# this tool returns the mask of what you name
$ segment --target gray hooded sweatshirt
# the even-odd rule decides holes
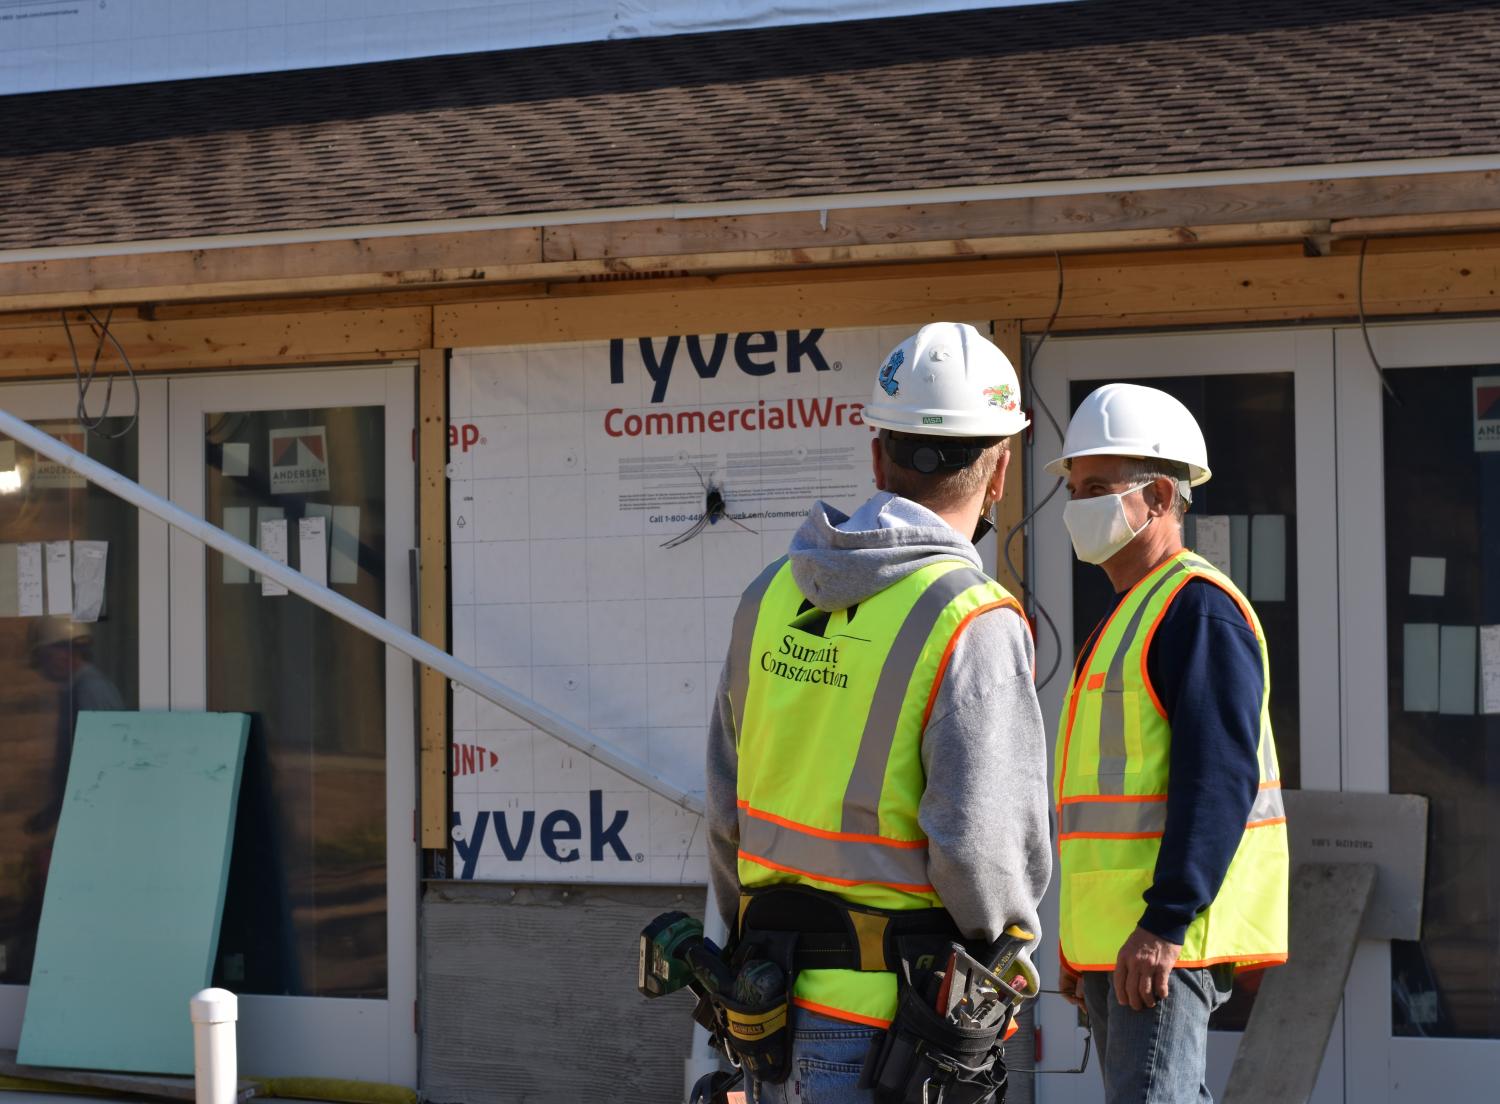
[[[927,782],[917,815],[928,840],[928,879],[966,938],[992,940],[1013,923],[1041,936],[1037,910],[1051,875],[1047,766],[1043,726],[1034,686],[1032,636],[1022,617],[1011,608],[996,608],[972,618],[955,647],[922,737],[922,756]],[[849,517],[819,501],[791,541],[790,559],[798,589],[818,608],[832,612],[860,602],[926,565],[956,558],[983,567],[974,546],[935,514],[910,500],[879,492]],[[725,671],[709,727],[707,766],[708,855],[713,889],[724,922],[732,928],[738,898],[737,751]]]

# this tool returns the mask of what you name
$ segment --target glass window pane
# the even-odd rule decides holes
[[[0,771],[0,984],[26,984],[29,980],[44,886],[71,753],[74,727],[79,710],[137,708],[139,667],[137,514],[134,508],[17,443],[0,436],[0,555],[4,556],[0,600],[0,716],[4,717],[5,770]],[[80,541],[106,541],[103,605],[96,621],[76,622],[66,615],[19,616],[16,570],[18,543]],[[77,422],[37,422],[39,427],[131,478],[137,478],[137,435],[132,433],[118,440],[84,432]],[[102,434],[122,432],[128,419],[111,417],[99,428]]]
[[[207,558],[208,708],[249,712],[253,716],[216,975],[219,983],[238,992],[339,997],[386,996],[385,646],[296,596],[267,596],[248,571],[212,551]],[[259,545],[263,522],[283,531],[289,564],[308,574],[324,572],[331,587],[380,614],[385,614],[384,411],[380,406],[210,414],[206,416],[207,518]],[[321,520],[325,540],[302,542],[303,523]]]
[[[1429,845],[1422,940],[1392,943],[1393,1031],[1406,1036],[1500,1038],[1500,726],[1500,701],[1483,692],[1485,677],[1500,665],[1496,636],[1481,627],[1500,625],[1500,451],[1481,450],[1476,443],[1476,420],[1500,421],[1500,366],[1389,371],[1400,404],[1385,403],[1384,464],[1387,569],[1389,761],[1390,789],[1429,796]]]
[[[1295,403],[1294,376],[1288,372],[1164,377],[1131,381],[1167,391],[1185,404],[1197,420],[1207,440],[1211,481],[1193,489],[1193,503],[1186,519],[1185,543],[1225,568],[1254,604],[1267,638],[1271,667],[1271,716],[1284,786],[1300,787],[1300,657],[1298,631]],[[1073,639],[1080,649],[1113,602],[1114,592],[1102,569],[1073,560]],[[1235,996],[1213,1015],[1213,1029],[1242,1031],[1261,975],[1253,972],[1237,978]],[[1070,392],[1073,410],[1094,389],[1110,380],[1075,381]]]

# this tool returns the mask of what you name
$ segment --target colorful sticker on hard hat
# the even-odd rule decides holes
[[[1016,411],[1018,404],[1018,400],[1012,387],[1008,384],[1001,384],[994,387],[985,388],[983,392],[991,406],[998,407],[1006,411]]]
[[[879,377],[879,384],[887,394],[894,397],[899,393],[899,385],[895,378],[895,373],[904,361],[904,352],[898,348],[892,354],[886,365],[881,370]]]

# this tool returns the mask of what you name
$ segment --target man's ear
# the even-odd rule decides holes
[[[1152,497],[1146,503],[1151,517],[1162,516],[1171,512],[1177,489],[1176,481],[1165,476],[1159,476],[1152,480],[1149,489]]]
[[[871,438],[871,451],[872,471],[875,485],[878,492],[887,490],[883,466],[884,457],[881,443],[878,433]]]
[[[1010,450],[1007,445],[1000,452],[995,470],[986,489],[986,500],[992,504],[999,501],[1003,497],[1006,477],[1010,460]]]

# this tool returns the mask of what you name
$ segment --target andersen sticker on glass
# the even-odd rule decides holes
[[[1474,381],[1474,445],[1476,451],[1500,451],[1500,377],[1476,377]]]

